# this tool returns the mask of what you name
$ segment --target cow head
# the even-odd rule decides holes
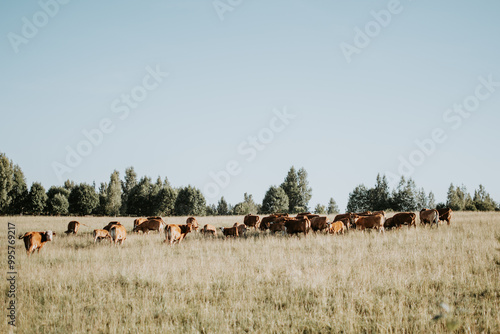
[[[52,231],[48,230],[50,231],[46,231],[44,232],[45,234],[45,239],[48,241],[52,241],[54,235],[55,237],[56,233]]]
[[[222,233],[224,233],[224,227],[220,227]]]

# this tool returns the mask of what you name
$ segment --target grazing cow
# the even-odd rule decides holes
[[[283,234],[286,230],[285,226],[285,222],[290,219],[282,219],[271,224],[269,229],[271,233],[282,232]]]
[[[125,227],[120,224],[116,224],[110,227],[109,233],[114,244],[115,246],[118,242],[121,246],[126,239],[127,233]]]
[[[271,224],[275,222],[278,218],[287,217],[288,217],[288,214],[286,213],[276,213],[262,218],[260,223],[259,225],[259,229],[262,231],[266,231],[264,230],[270,229]]]
[[[384,231],[384,226],[385,220],[384,216],[380,215],[359,216],[355,216],[354,220],[355,226],[356,224],[356,229],[360,230],[371,229],[378,229],[382,234]]]
[[[24,239],[25,248],[28,256],[35,252],[36,249],[39,254],[40,249],[44,246],[46,242],[51,241],[56,234],[55,232],[49,230],[44,232],[28,232],[21,236],[19,236],[19,239]]]
[[[169,242],[170,245],[173,245],[175,243],[179,244],[186,236],[186,235],[192,231],[192,224],[179,225],[175,224],[170,224],[166,226],[165,231],[165,242]]]
[[[94,242],[95,244],[98,240],[99,242],[103,239],[109,239],[111,242],[111,237],[110,233],[106,230],[102,229],[95,229],[93,232]]]
[[[192,226],[192,230],[196,231],[197,233],[198,231],[199,225],[195,217],[188,217],[186,221],[186,224],[191,224]]]
[[[133,230],[133,232],[137,232],[142,231],[142,232],[148,234],[150,230],[151,231],[157,231],[160,233],[165,228],[166,224],[164,220],[162,219],[158,219],[154,218],[156,219],[149,219],[136,226]]]
[[[116,221],[114,221],[107,224],[107,225],[102,228],[105,230],[110,231],[111,227],[115,225],[121,225],[121,223]]]
[[[338,234],[339,232],[343,234],[345,233],[346,227],[343,222],[344,221],[334,221],[336,222],[328,223],[328,225],[327,232],[333,234]]]
[[[230,236],[234,237],[238,237],[239,236],[239,232],[237,227],[235,226],[231,227],[220,227],[222,234],[227,237]]]
[[[240,224],[236,222],[233,226],[233,227],[237,227],[238,231],[238,235],[240,236],[245,234],[246,233],[248,229],[246,225],[244,224]]]
[[[133,231],[136,227],[137,226],[148,220],[150,218],[138,218],[134,220]]]
[[[79,229],[81,224],[77,221],[70,221],[68,224],[67,231],[63,232],[67,234],[67,235],[71,234],[75,234],[77,233]]]
[[[442,208],[444,209],[439,209],[437,210],[439,214],[439,220],[442,221],[447,221],[447,225],[450,225],[452,216],[452,209],[450,208]]]
[[[439,214],[437,210],[433,209],[422,209],[420,212],[420,224],[423,225],[428,223],[432,225],[434,222],[436,225],[437,228],[438,226],[439,218]]]
[[[259,228],[260,222],[260,217],[257,215],[253,215],[249,214],[244,217],[244,223],[248,228],[252,227],[255,229]]]
[[[316,232],[318,231],[322,231],[328,228],[328,219],[326,216],[322,217],[318,217],[320,216],[316,217],[312,217],[314,218],[310,219],[312,232],[313,231]]]
[[[393,217],[389,217],[391,218],[387,218],[384,223],[384,229],[388,230],[393,228],[397,226],[394,224]]]
[[[409,227],[414,226],[416,229],[416,214],[412,212],[402,212],[394,215],[390,223],[393,227],[399,228],[403,225],[407,225]]]
[[[308,218],[306,217],[305,217],[301,219],[290,219],[285,221],[285,226],[287,234],[293,235],[294,234],[298,235],[298,233],[304,233],[305,237],[309,231],[311,224]]]
[[[202,233],[206,235],[209,234],[215,236],[217,235],[217,230],[215,226],[208,224],[206,224],[201,231]]]

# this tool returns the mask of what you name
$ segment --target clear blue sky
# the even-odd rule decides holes
[[[0,4],[1,55],[0,76],[1,105],[0,150],[22,168],[30,184],[38,180],[47,188],[69,178],[77,182],[106,182],[115,168],[123,175],[125,168],[133,165],[139,176],[168,177],[173,186],[193,185],[205,191],[212,181],[210,174],[225,170],[229,162],[237,163],[236,172],[214,197],[205,194],[209,203],[215,203],[223,195],[232,205],[240,201],[246,191],[260,202],[269,186],[281,183],[291,165],[307,169],[313,193],[310,207],[334,197],[343,211],[350,191],[361,182],[372,187],[377,173],[398,173],[401,158],[417,161],[411,174],[417,185],[435,193],[437,201],[444,201],[449,183],[464,184],[471,192],[482,183],[496,201],[500,201],[499,154],[500,86],[485,86],[479,78],[500,83],[500,1],[398,1],[244,0],[235,6],[219,0],[219,14],[211,0],[153,1],[71,1],[54,7],[54,1],[43,0],[45,11],[38,1],[10,1]],[[429,139],[438,127],[447,140],[436,144],[431,154],[419,155],[415,141]],[[107,132],[88,148],[83,131],[98,128],[102,121]],[[68,147],[76,151],[79,146],[90,153],[72,167],[66,163]],[[465,117],[447,109],[466,102],[472,111]],[[285,124],[274,119],[274,111],[286,111],[295,117]],[[346,45],[360,46],[348,62],[341,47]],[[133,92],[137,99],[128,107],[123,97]],[[68,167],[58,176],[54,169],[55,162]],[[373,36],[363,41],[356,28]],[[157,68],[167,76],[150,76]],[[249,138],[258,136],[256,149]],[[372,12],[381,13],[378,24]],[[390,8],[390,18],[383,15]]]

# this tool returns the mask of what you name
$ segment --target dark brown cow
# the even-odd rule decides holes
[[[138,218],[134,220],[133,231],[136,227],[136,226],[140,225],[142,223],[148,220],[150,218]]]
[[[28,232],[21,236],[19,236],[19,239],[23,239],[25,245],[26,251],[28,256],[35,252],[36,249],[39,254],[40,249],[44,246],[46,242],[51,241],[56,234],[55,232],[49,230],[44,232]]]
[[[100,241],[103,239],[109,239],[111,242],[111,236],[107,230],[101,229],[96,229],[93,231],[94,243],[98,242],[96,241]]]
[[[437,210],[433,209],[422,209],[420,212],[420,224],[423,225],[428,223],[432,225],[434,222],[436,225],[437,228],[438,226],[439,218],[439,214]]]
[[[134,227],[133,232],[137,232],[142,231],[142,232],[148,234],[150,230],[151,231],[157,231],[160,233],[165,228],[166,224],[164,220],[162,219],[158,219],[154,218],[156,219],[149,219]]]
[[[192,224],[179,225],[175,224],[170,224],[166,226],[165,231],[165,242],[168,242],[171,246],[175,243],[180,243],[186,236],[186,235],[192,231]]]
[[[198,231],[199,225],[195,217],[188,217],[186,221],[186,224],[191,224],[192,226],[192,230],[196,231],[197,233]]]
[[[344,219],[350,219],[352,218],[354,214],[352,213],[347,213],[343,214],[337,214],[334,219],[333,221],[338,221]]]
[[[111,227],[115,225],[121,225],[121,223],[116,221],[114,221],[107,224],[107,225],[102,228],[105,230],[110,231]]]
[[[378,229],[382,234],[384,231],[384,226],[385,220],[384,216],[380,215],[358,216],[357,214],[354,219],[354,222],[356,226],[356,229],[360,230],[371,229]]]
[[[234,227],[220,227],[221,230],[223,235],[227,237],[230,236],[234,237],[238,237],[239,236],[239,232],[237,227],[233,226]]]
[[[402,213],[398,213],[393,216],[390,224],[394,227],[399,228],[403,225],[407,225],[409,227],[414,226],[416,229],[416,214],[412,212],[400,212]]]
[[[77,234],[77,233],[79,229],[81,224],[77,221],[70,221],[68,224],[67,231],[63,232],[67,234],[67,235],[72,234]]]
[[[397,226],[395,225],[392,217],[388,218],[387,218],[384,223],[384,229],[388,230],[393,228]]]
[[[444,209],[439,209],[437,210],[439,214],[439,220],[442,221],[447,221],[447,225],[450,225],[452,216],[452,209],[450,208],[442,208]]]
[[[205,234],[205,235],[209,234],[215,236],[217,235],[217,230],[215,226],[208,224],[206,224],[201,231],[201,233]]]
[[[260,223],[259,225],[259,229],[262,231],[266,231],[264,230],[270,229],[270,225],[276,221],[277,221],[278,218],[284,217],[288,217],[288,214],[286,213],[276,213],[262,218]]]
[[[114,244],[115,246],[118,242],[121,246],[126,239],[127,233],[125,227],[120,224],[115,224],[113,225],[112,225],[109,231],[109,233]]]
[[[295,234],[298,235],[298,233],[304,233],[304,236],[306,236],[310,229],[311,225],[310,220],[306,217],[305,217],[301,219],[290,219],[285,221],[285,223],[286,233],[291,235]]]
[[[271,224],[270,225],[269,229],[273,234],[277,232],[282,232],[283,234],[286,230],[285,226],[285,222],[291,219],[281,219],[278,221],[276,221]]]
[[[325,216],[321,217],[317,216],[319,217],[312,217],[314,218],[310,219],[311,225],[311,229],[313,232],[322,231],[328,228],[328,218]]]
[[[253,227],[255,229],[259,228],[260,222],[260,217],[257,215],[253,215],[249,214],[244,217],[244,224],[249,228]]]

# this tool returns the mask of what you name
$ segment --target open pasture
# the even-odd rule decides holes
[[[371,332],[394,333],[444,333],[452,330],[465,333],[500,333],[500,243],[494,238],[500,234],[500,213],[455,213],[451,226],[406,228],[384,233],[351,231],[342,237],[322,234],[293,237],[250,231],[243,238],[231,239],[205,237],[198,233],[190,233],[181,244],[171,247],[163,243],[164,235],[156,233],[145,235],[131,233],[134,218],[84,217],[2,217],[1,245],[6,245],[7,222],[16,223],[16,235],[29,231],[55,230],[57,236],[37,254],[27,257],[22,240],[16,242],[17,292],[17,328],[19,333],[234,333],[246,332],[267,333],[326,333],[335,332],[354,333]],[[91,233],[93,229],[102,227],[112,220],[122,221],[129,233],[123,245],[114,247],[107,240],[94,245]],[[217,226],[228,226],[243,221],[243,217],[199,217],[200,228],[207,223]],[[76,236],[66,236],[64,232],[70,220],[77,220],[84,224]],[[167,223],[184,223],[187,217],[166,217]],[[5,269],[7,246],[2,246],[1,253]],[[5,318],[0,326],[0,331],[5,334],[8,330]],[[5,279],[1,283],[5,297],[8,289]]]

